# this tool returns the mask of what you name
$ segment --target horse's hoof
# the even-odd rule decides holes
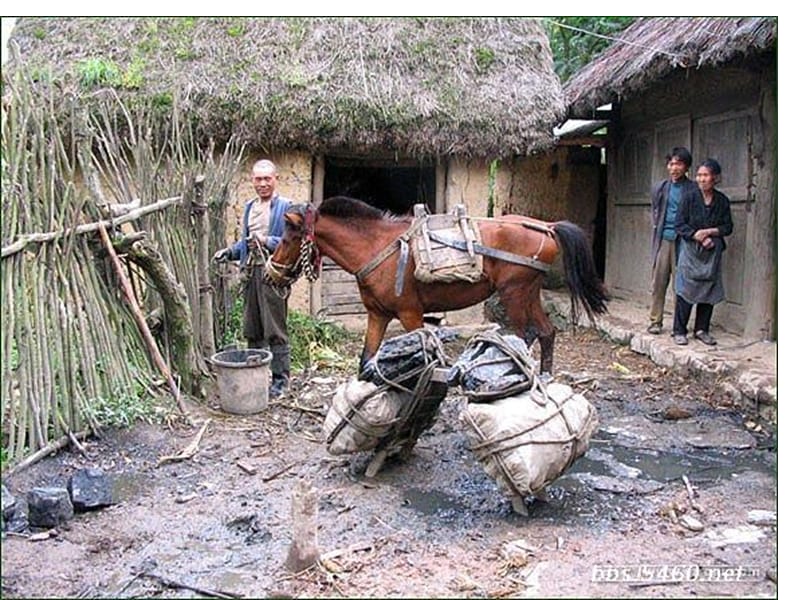
[[[552,382],[554,378],[553,377],[550,372],[543,372],[538,376],[540,381],[545,384],[548,384]]]

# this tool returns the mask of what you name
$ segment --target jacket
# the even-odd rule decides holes
[[[270,212],[270,220],[269,233],[266,245],[268,251],[273,252],[278,245],[283,234],[285,225],[283,217],[287,209],[292,205],[291,201],[277,195],[272,198],[272,202]],[[254,202],[259,201],[259,198],[255,198],[248,201],[245,206],[243,218],[242,237],[229,248],[230,258],[235,260],[238,259],[240,266],[244,266],[247,260],[248,250],[247,240],[249,236],[249,215]]]
[[[709,211],[706,210],[700,189],[685,196],[680,205],[676,219],[676,234],[683,240],[691,241],[696,231],[700,229],[715,228],[719,229],[719,237],[714,238],[715,243],[721,241],[723,251],[726,247],[724,237],[731,235],[733,228],[729,197],[714,188],[713,193],[713,200]]]
[[[651,192],[651,216],[653,227],[651,243],[651,255],[652,267],[655,267],[656,258],[660,245],[663,233],[666,214],[666,209],[668,202],[671,179],[665,179],[654,186]],[[696,183],[686,178],[689,184],[683,196],[684,198],[692,194],[696,190],[700,191]]]

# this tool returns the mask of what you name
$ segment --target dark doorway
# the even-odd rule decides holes
[[[389,160],[381,161],[335,157],[325,157],[325,175],[323,194],[325,198],[338,195],[344,195],[362,200],[373,206],[397,214],[412,213],[413,205],[419,203],[425,203],[431,212],[435,212],[435,166],[429,163],[413,161],[398,162]]]

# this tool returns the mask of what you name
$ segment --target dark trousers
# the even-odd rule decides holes
[[[673,334],[687,335],[687,331],[688,323],[693,305],[684,299],[680,295],[676,295],[676,303],[673,324]],[[709,332],[710,325],[713,309],[713,304],[697,303],[696,310],[694,328],[694,333],[702,331]]]
[[[289,341],[287,326],[288,300],[276,292],[275,288],[263,279],[263,269],[261,265],[250,267],[249,279],[245,285],[244,298],[243,332],[251,347],[270,348],[287,345]]]

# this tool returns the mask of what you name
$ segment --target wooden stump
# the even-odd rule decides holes
[[[288,554],[285,565],[288,570],[295,573],[302,571],[315,564],[319,557],[319,552],[317,540],[318,496],[316,490],[307,482],[301,480],[294,489],[292,499],[293,539]]]

